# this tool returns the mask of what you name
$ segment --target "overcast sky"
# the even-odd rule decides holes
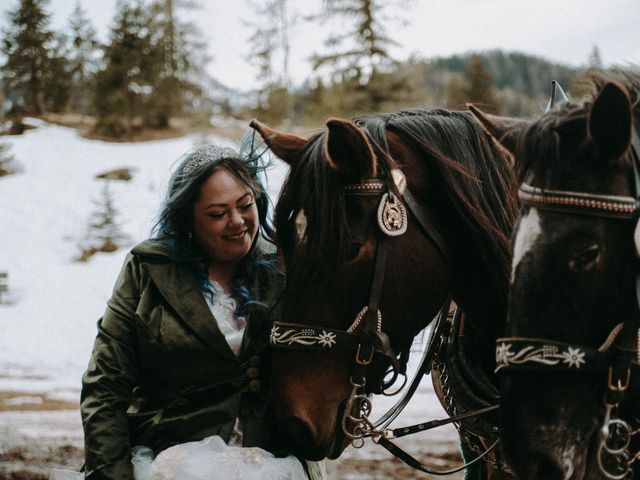
[[[424,58],[497,48],[534,54],[572,66],[584,65],[594,46],[598,46],[604,65],[633,63],[640,64],[640,0],[413,0],[407,10],[399,9],[389,12],[410,21],[407,25],[391,27],[388,32],[401,46],[391,50],[395,58],[404,59],[413,53]],[[202,8],[196,11],[194,18],[202,31],[212,59],[208,67],[213,76],[229,86],[247,89],[255,86],[256,71],[245,60],[249,48],[247,42],[251,32],[245,22],[259,20],[252,15],[246,0],[199,0]],[[324,30],[299,20],[293,29],[291,45],[291,73],[296,84],[311,74],[308,57],[315,52],[322,52],[328,26]],[[79,0],[91,19],[101,39],[106,40],[114,15],[116,0]],[[48,9],[52,16],[52,28],[63,31],[75,4],[75,0],[50,0]],[[319,10],[320,0],[289,0],[290,8],[300,16]],[[5,11],[14,8],[20,0],[0,0],[0,10]],[[6,24],[6,14],[1,21]]]

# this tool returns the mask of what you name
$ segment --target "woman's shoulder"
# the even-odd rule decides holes
[[[130,254],[137,257],[159,257],[169,259],[169,255],[168,248],[165,243],[160,240],[156,239],[148,239],[139,243],[131,249]]]
[[[262,235],[258,235],[255,246],[257,255],[261,257],[271,257],[275,258],[277,255],[277,251],[275,243],[274,243],[263,236]]]

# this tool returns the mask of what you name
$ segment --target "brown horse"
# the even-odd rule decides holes
[[[640,73],[623,74],[620,82],[598,77],[593,83],[593,96],[580,103],[565,102],[533,122],[498,118],[474,110],[481,123],[516,157],[524,182],[519,192],[523,205],[514,235],[514,253],[506,336],[498,342],[496,357],[501,372],[500,395],[501,441],[506,458],[520,479],[576,480],[623,479],[640,474],[640,453],[638,393],[640,373],[639,308],[640,277],[638,272],[640,192]]]
[[[363,396],[383,391],[385,370],[402,371],[413,337],[428,324],[449,296],[464,312],[464,325],[456,325],[456,335],[463,332],[466,351],[462,363],[472,370],[470,383],[490,385],[494,367],[493,343],[502,331],[506,313],[509,266],[509,236],[516,213],[515,180],[507,157],[476,124],[468,112],[419,109],[349,120],[330,119],[326,130],[308,139],[271,130],[258,122],[251,122],[275,154],[292,167],[274,212],[277,240],[287,274],[287,284],[280,301],[281,316],[272,333],[272,344],[279,347],[305,347],[273,350],[273,403],[278,419],[296,452],[309,459],[337,458],[362,427],[352,416],[354,391]],[[463,396],[456,396],[446,404],[450,415],[497,401],[493,393],[483,405],[466,405]],[[437,388],[455,391],[454,379],[440,372],[433,381],[446,381]]]

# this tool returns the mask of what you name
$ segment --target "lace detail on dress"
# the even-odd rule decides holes
[[[217,322],[218,327],[235,355],[238,356],[240,352],[246,321],[245,317],[237,317],[235,314],[237,307],[237,302],[231,295],[223,291],[219,283],[211,281],[215,294],[212,302],[206,294],[205,298],[212,313]]]

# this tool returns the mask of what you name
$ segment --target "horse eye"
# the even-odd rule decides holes
[[[591,270],[597,264],[601,257],[600,247],[597,245],[592,245],[574,255],[569,261],[569,269],[574,272]]]

